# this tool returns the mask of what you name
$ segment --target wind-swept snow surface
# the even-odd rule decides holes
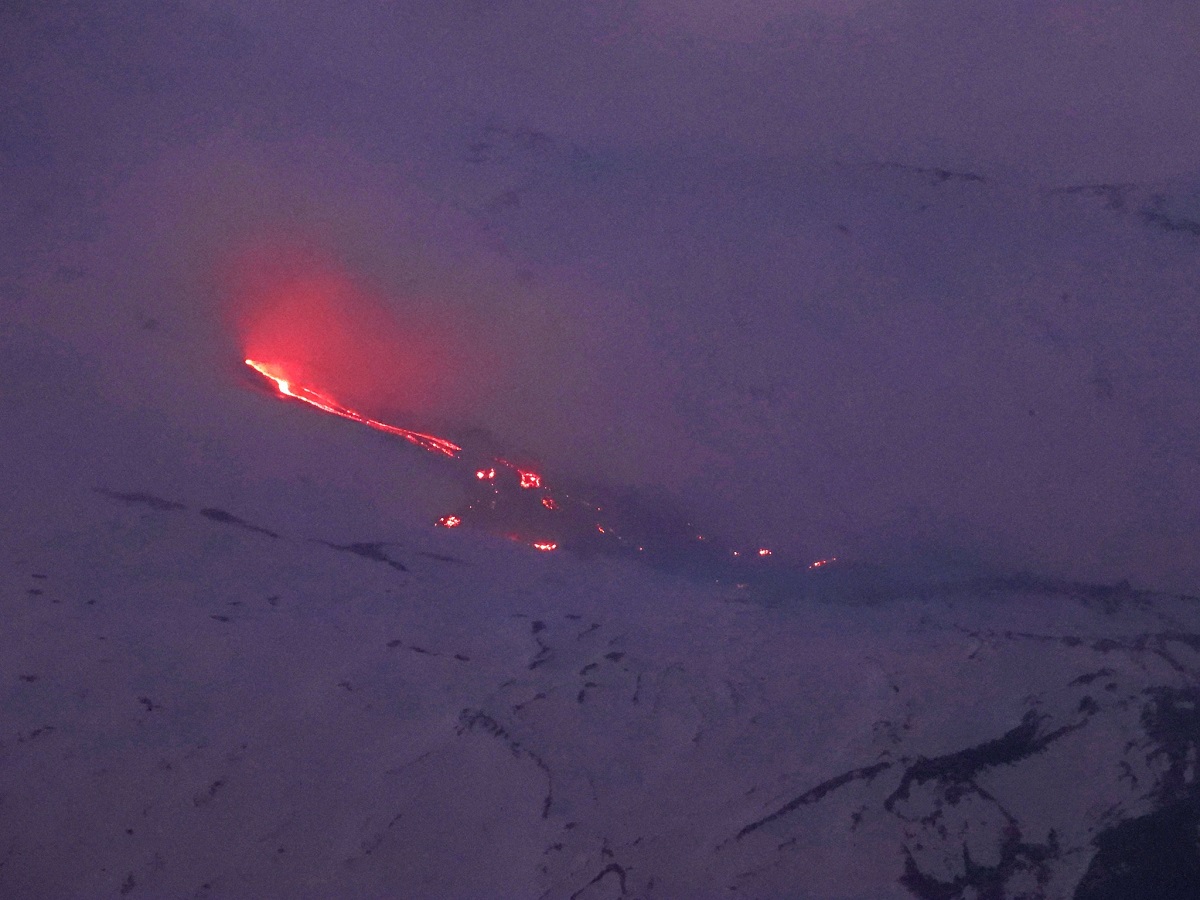
[[[1200,104],[1200,3],[814,0],[316,2],[0,2],[0,898],[440,899],[1193,900],[1200,896],[1200,611],[1200,485]]]
[[[37,463],[34,425],[4,439],[6,470],[17,477],[3,517],[0,653],[0,895],[16,897],[812,897],[816,898],[1119,897],[1175,897],[1195,882],[1197,785],[1191,762],[1200,748],[1200,607],[1194,599],[1020,579],[886,591],[874,586],[869,604],[846,583],[764,605],[754,588],[665,575],[627,561],[544,554],[485,535],[384,520],[352,491],[315,498],[284,461],[273,498],[245,491],[235,461],[166,492],[161,473],[92,469],[95,485]],[[391,471],[400,482],[416,483],[428,454],[390,444]],[[343,440],[374,442],[348,427],[308,435],[309,452],[322,459]],[[288,407],[285,417],[259,420],[263,445],[271,447],[304,414]],[[1147,858],[1143,846],[1174,848]]]

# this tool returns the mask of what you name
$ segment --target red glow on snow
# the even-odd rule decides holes
[[[818,560],[812,563],[808,567],[808,569],[815,569],[824,567],[838,560],[837,556]]]
[[[245,359],[244,363],[272,382],[281,395],[299,400],[326,412],[402,438],[428,451],[455,458],[462,448],[446,439],[393,426],[371,418],[342,405],[333,399],[313,389],[293,383],[285,377],[277,368],[255,360]]]
[[[520,479],[520,486],[525,489],[540,488],[542,485],[541,480],[541,476],[534,472],[517,469]]]
[[[542,551],[552,551],[557,549],[557,543],[550,541],[540,541],[538,542],[533,542],[532,545],[535,549]]]
[[[237,337],[243,356],[267,363],[292,384],[306,385],[354,409],[401,409],[417,415],[459,420],[470,417],[490,396],[505,374],[505,360],[498,357],[473,311],[427,279],[398,284],[367,267],[348,266],[341,253],[322,247],[316,235],[268,226],[256,236],[247,236],[221,260],[217,273],[226,323]]]
[[[760,557],[766,557],[772,555],[772,551],[767,548],[760,548],[757,552]]]
[[[541,502],[544,507],[550,510],[554,510],[558,509],[557,504],[552,497],[546,497],[542,498]]]
[[[496,471],[493,467],[486,470],[476,470],[475,477],[479,480],[494,480],[496,476]]]
[[[453,528],[458,527],[462,524],[462,520],[459,516],[453,515],[449,515],[439,518],[436,524],[439,526],[447,528]]]

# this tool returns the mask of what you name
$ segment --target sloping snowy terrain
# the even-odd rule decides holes
[[[517,897],[1110,898],[1190,896],[1199,876],[1196,760],[1200,749],[1200,607],[1196,599],[1022,579],[856,593],[853,576],[769,605],[751,589],[668,576],[629,562],[541,553],[482,534],[430,529],[415,486],[438,483],[437,459],[256,394],[229,390],[230,417],[254,417],[258,450],[196,449],[194,440],[161,436],[156,452],[198,461],[173,482],[148,460],[91,460],[86,427],[71,439],[7,395],[4,464],[12,479],[3,510],[0,653],[0,895],[7,897]],[[363,499],[379,482],[331,493],[303,480],[304,467],[354,450],[391,478],[400,515],[382,513]],[[248,473],[266,456],[278,464],[274,493],[250,491]],[[8,344],[61,368],[65,363],[28,336]],[[61,407],[88,423],[87,402],[63,388]],[[126,413],[129,433],[154,427],[148,414]],[[273,452],[302,434],[304,454]]]
[[[873,900],[1196,900],[1200,892],[1200,603],[1200,501],[1200,186],[1196,170],[1198,5],[832,0],[369,3],[9,2],[0,18],[0,900],[434,898]],[[597,542],[590,505],[540,554],[471,478],[472,458],[539,467],[556,493],[513,489],[542,521],[567,489],[657,539],[653,554]],[[275,395],[240,362],[247,357],[306,376],[339,404],[464,445],[458,464]]]

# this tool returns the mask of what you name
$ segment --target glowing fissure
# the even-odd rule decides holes
[[[464,526],[466,516],[493,531],[543,552],[555,551],[566,541],[572,546],[591,549],[618,548],[644,553],[647,534],[625,533],[625,525],[596,520],[605,508],[561,491],[556,497],[540,474],[497,456],[473,471],[472,488],[476,495],[461,511],[443,516],[433,524],[448,529]],[[464,448],[443,438],[394,426],[370,417],[340,403],[323,392],[295,383],[273,365],[247,358],[244,363],[273,384],[280,396],[295,399],[325,412],[401,438],[425,450],[452,459],[460,459]],[[760,547],[745,553],[738,550],[712,551],[736,558],[766,559],[774,554],[770,548]],[[710,537],[696,532],[691,524],[686,522],[685,543],[708,545]],[[658,535],[659,551],[678,552],[679,544],[668,535]],[[838,560],[835,556],[811,562],[807,569],[823,568]]]
[[[340,404],[331,398],[310,388],[294,384],[269,365],[258,361],[246,359],[244,363],[275,384],[278,391],[281,395],[299,400],[326,412],[402,438],[426,450],[453,458],[458,456],[462,448],[452,442],[438,437],[393,426],[366,416]]]

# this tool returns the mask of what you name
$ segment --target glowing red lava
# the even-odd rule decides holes
[[[455,528],[464,525],[464,517],[542,552],[555,551],[565,539],[574,547],[594,547],[599,539],[605,547],[643,553],[647,549],[634,533],[625,533],[625,523],[596,520],[605,507],[563,491],[552,492],[539,473],[494,456],[483,467],[475,469],[472,484],[478,483],[481,493],[457,513],[444,515],[435,522],[436,527]],[[464,448],[446,439],[390,425],[345,406],[323,392],[296,383],[287,377],[282,367],[246,358],[244,363],[273,384],[280,397],[295,399],[322,411],[401,438],[425,450],[453,459],[460,459]],[[771,549],[762,547],[748,551],[712,549],[716,554],[764,558],[774,555]],[[710,536],[696,532],[688,522],[685,543],[710,544]],[[679,547],[668,534],[658,549],[678,553]],[[812,562],[807,569],[823,568],[838,560],[835,556]],[[550,519],[545,511],[555,514]]]
[[[541,480],[541,476],[534,472],[525,470],[517,469],[519,475],[521,488],[526,489],[540,488],[542,485]]]
[[[244,363],[275,384],[278,391],[282,396],[293,398],[309,404],[325,412],[363,424],[375,429],[398,436],[426,450],[453,458],[461,452],[462,448],[448,440],[386,424],[366,416],[340,404],[331,398],[310,388],[293,384],[271,365],[246,358]]]

